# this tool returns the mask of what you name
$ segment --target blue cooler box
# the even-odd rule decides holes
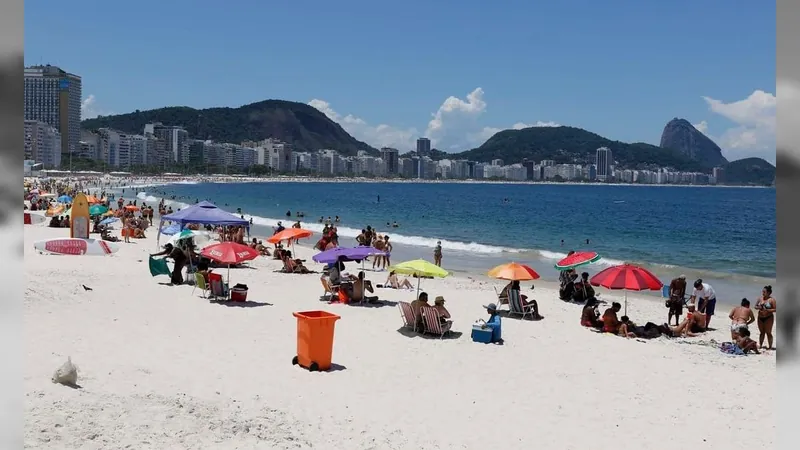
[[[488,328],[484,329],[479,326],[473,326],[472,330],[471,335],[473,342],[487,343],[491,343],[492,339],[492,329]]]

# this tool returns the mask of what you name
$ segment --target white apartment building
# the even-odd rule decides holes
[[[32,160],[42,164],[45,169],[56,169],[61,166],[62,146],[61,135],[56,128],[44,122],[33,120],[24,120],[24,160]]]

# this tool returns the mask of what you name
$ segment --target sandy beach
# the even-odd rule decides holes
[[[718,328],[702,338],[639,340],[595,333],[579,326],[580,306],[559,301],[555,282],[537,281],[533,293],[525,282],[523,292],[538,300],[543,321],[503,320],[504,345],[484,345],[470,341],[471,323],[487,316],[480,306],[496,300],[492,286],[503,287],[501,282],[482,277],[423,280],[423,290],[433,296],[443,295],[455,320],[455,337],[441,340],[398,331],[403,323],[395,301],[412,301],[414,291],[375,290],[385,306],[369,307],[324,303],[318,274],[294,275],[275,273],[281,262],[263,258],[231,272],[231,282],[249,285],[249,307],[210,303],[190,286],[167,286],[168,277],[151,277],[147,265],[148,253],[157,252],[154,230],[108,257],[41,255],[33,250],[34,240],[68,236],[68,230],[25,225],[25,447],[61,449],[194,449],[235,448],[406,449],[547,448],[562,449],[717,448],[729,450],[773,447],[775,434],[775,352],[741,357],[724,355],[713,342],[729,341],[727,310],[720,307],[711,326]],[[291,364],[296,344],[296,321],[291,312],[322,309],[339,315],[333,357],[335,371],[313,374]],[[629,294],[628,316],[637,323],[666,321],[664,302]],[[51,383],[50,376],[69,356],[79,368],[79,390]],[[298,247],[296,253],[318,272],[321,266],[311,262],[312,249]],[[598,289],[604,301],[622,301],[622,293]],[[373,283],[384,283],[387,273],[366,272]]]

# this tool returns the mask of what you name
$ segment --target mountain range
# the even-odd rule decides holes
[[[446,153],[433,149],[430,155],[435,159],[465,159],[483,162],[500,159],[507,164],[528,160],[539,161],[547,159],[562,163],[584,164],[594,162],[597,147],[609,147],[619,168],[639,169],[671,167],[677,170],[709,172],[715,167],[725,168],[726,180],[731,183],[754,184],[770,184],[774,177],[775,167],[764,159],[750,158],[729,163],[717,145],[685,119],[673,118],[664,128],[659,146],[643,143],[626,143],[609,139],[580,128],[566,126],[552,127],[533,127],[516,130],[504,130],[495,134],[479,147],[458,153]],[[337,123],[315,108],[304,103],[281,100],[267,100],[234,108],[224,107],[197,109],[184,106],[163,108],[118,115],[102,116],[82,121],[83,129],[113,128],[128,133],[142,133],[145,124],[158,122],[185,127],[193,138],[239,143],[243,141],[273,138],[292,144],[298,150],[334,149],[347,156],[351,156],[362,150],[374,155],[378,155],[378,150],[352,136]]]

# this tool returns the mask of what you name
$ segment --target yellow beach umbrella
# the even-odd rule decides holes
[[[420,284],[421,277],[432,277],[443,278],[449,276],[449,272],[434,264],[421,259],[403,262],[389,267],[389,270],[401,274],[413,276],[416,276],[418,280],[417,292],[417,296],[419,296]]]

